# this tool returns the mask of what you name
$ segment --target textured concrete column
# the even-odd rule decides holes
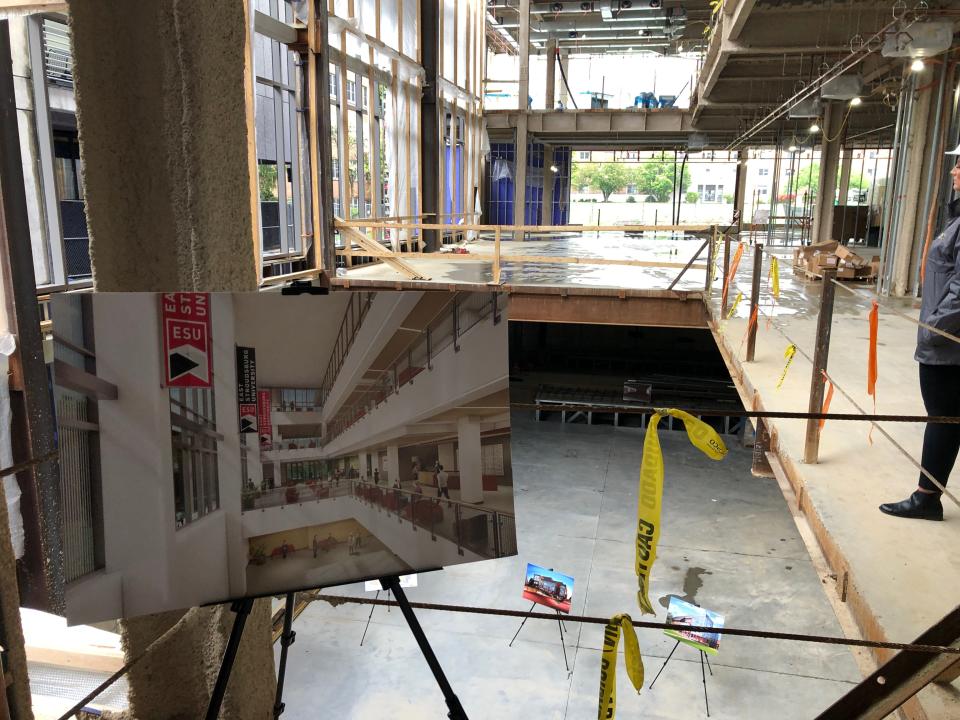
[[[455,469],[457,464],[454,444],[452,443],[442,443],[438,445],[438,458],[439,462],[446,470],[450,471]]]
[[[460,465],[460,499],[465,502],[476,503],[483,503],[481,438],[480,423],[477,418],[467,417],[458,418],[458,441]]]
[[[844,141],[845,127],[843,122],[846,109],[843,103],[827,101],[824,113],[820,163],[819,188],[814,208],[812,242],[817,242],[831,239],[838,168],[841,148]]]
[[[96,290],[253,290],[257,286],[254,247],[256,219],[252,185],[256,170],[247,112],[249,86],[245,53],[250,47],[246,3],[241,0],[211,0],[199,3],[182,0],[71,0],[70,5],[79,132],[93,267]]]
[[[401,477],[400,473],[399,456],[399,448],[395,445],[391,445],[387,447],[386,466],[386,471],[387,479],[391,485],[394,480]]]
[[[256,226],[253,201],[252,104],[249,21],[244,0],[214,0],[198,3],[175,0],[72,0],[70,4],[80,139],[85,168],[84,182],[94,275],[98,291],[254,290],[257,282],[253,240]],[[153,649],[129,672],[131,718],[203,718],[234,617],[228,605],[190,610],[178,632]],[[257,601],[247,623],[224,702],[223,717],[257,720],[271,716],[275,688],[269,600]],[[183,615],[172,612],[122,622],[123,644],[127,659],[139,656]]]
[[[738,153],[738,161],[735,179],[734,208],[735,217],[739,219],[736,225],[738,232],[744,221],[743,215],[745,203],[747,172],[747,160],[748,152],[741,149]]]

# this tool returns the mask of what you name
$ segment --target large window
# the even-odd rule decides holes
[[[303,83],[303,74],[298,64],[298,55],[276,39],[254,33],[256,142],[258,169],[260,209],[261,249],[264,262],[278,261],[303,254],[304,217],[309,216],[309,194],[302,190],[301,148],[305,143],[305,131],[298,113],[297,89]],[[284,0],[256,0],[255,9],[289,25],[296,21],[291,3]]]
[[[217,444],[220,437],[217,433],[213,389],[197,388],[170,388],[170,398],[175,516],[175,524],[178,529],[220,508],[217,457]]]

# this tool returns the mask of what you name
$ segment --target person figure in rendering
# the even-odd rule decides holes
[[[281,548],[282,558],[285,559],[287,558],[288,550],[288,543],[287,545],[285,538],[282,542]]]
[[[314,560],[317,558],[320,545],[320,541],[318,535],[314,534],[312,543],[313,555]]]
[[[448,487],[448,474],[443,468],[443,466],[438,464],[437,468],[438,468],[436,476],[437,482],[437,498],[445,497],[449,500],[450,499]]]
[[[960,335],[960,197],[949,205],[947,228],[931,243],[926,255],[920,322],[955,336]],[[918,340],[915,358],[919,363],[920,388],[926,412],[934,416],[960,416],[960,344],[921,326],[918,330]],[[960,425],[926,424],[920,465],[944,487],[947,483],[960,449]],[[917,490],[901,502],[881,504],[880,511],[892,516],[940,521],[944,518],[940,489],[921,471]],[[951,172],[953,190],[960,193],[960,145],[947,155],[959,157]]]
[[[380,478],[379,469],[374,469],[374,475],[373,473],[374,483],[375,485],[379,485]]]

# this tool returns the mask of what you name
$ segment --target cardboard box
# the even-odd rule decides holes
[[[864,258],[851,251],[846,247],[842,245],[838,245],[834,252],[840,258],[852,266],[857,268],[866,267],[869,265],[868,261]]]
[[[836,279],[853,279],[856,277],[856,273],[857,269],[851,265],[846,265],[839,268],[836,275]]]
[[[826,268],[837,268],[839,259],[836,255],[830,252],[815,252],[811,258],[814,267],[819,270]]]

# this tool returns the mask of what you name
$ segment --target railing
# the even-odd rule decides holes
[[[274,387],[261,389],[271,391],[271,409],[278,412],[300,412],[319,411],[321,407],[320,394],[320,388],[305,388]]]
[[[399,358],[370,383],[364,397],[341,409],[327,425],[327,442],[337,437],[378,407],[421,373],[432,369],[432,359],[452,343],[459,351],[459,338],[489,316],[495,324],[500,320],[496,293],[458,293],[445,311],[421,332],[420,338]]]
[[[367,232],[376,233],[385,229],[413,229],[485,233],[493,236],[493,253],[484,253],[473,250],[468,254],[446,253],[442,255],[443,260],[473,262],[489,260],[492,264],[492,284],[501,284],[501,268],[504,263],[517,264],[604,265],[651,268],[679,268],[680,272],[667,288],[672,290],[688,270],[704,270],[713,265],[717,245],[724,234],[718,225],[616,225],[608,226],[443,224],[416,222],[385,222],[374,219],[344,220],[337,218],[334,223],[338,230],[360,246],[360,250],[351,250],[350,255],[378,259],[414,280],[429,280],[405,260],[411,258],[425,258],[423,252],[395,252],[377,243]],[[648,233],[675,233],[705,237],[699,248],[686,263],[601,257],[546,255],[502,254],[501,241],[503,236],[561,233],[589,233],[612,232],[631,234]],[[709,291],[712,281],[711,273],[706,273],[705,290]],[[695,264],[706,249],[707,264]]]
[[[322,438],[318,436],[313,436],[309,437],[287,438],[280,438],[274,441],[272,451],[290,450],[313,449],[318,448],[322,446]]]
[[[458,501],[437,498],[423,493],[353,480],[351,489],[358,500],[396,517],[400,523],[408,522],[413,529],[421,528],[430,532],[431,538],[442,537],[456,544],[461,555],[466,549],[486,558],[496,558],[515,554],[517,550],[515,516],[510,513],[489,509]]]
[[[241,502],[242,511],[253,511],[278,506],[322,501],[334,497],[352,495],[351,480],[343,478],[338,480],[330,477],[330,479],[305,481],[296,485],[289,485],[266,489],[248,486],[242,491]]]
[[[320,404],[324,405],[351,348],[357,333],[372,304],[375,293],[365,292],[350,293],[349,304],[345,311],[335,343],[320,388]]]

